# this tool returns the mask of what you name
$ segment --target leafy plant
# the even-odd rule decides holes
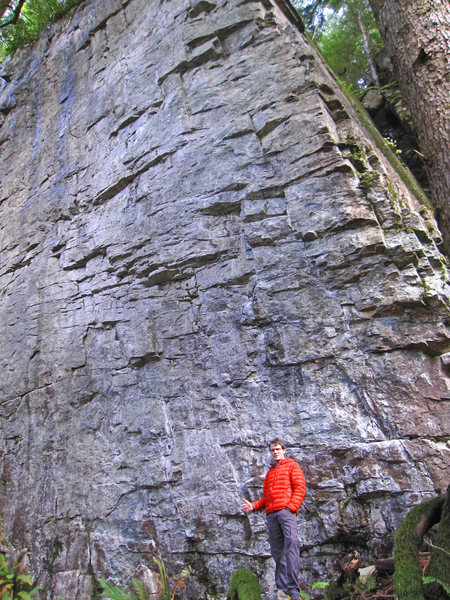
[[[0,22],[0,58],[13,54],[17,48],[21,47],[34,40],[39,34],[48,24],[57,20],[71,8],[80,2],[80,0],[26,0],[21,8],[20,15],[16,22],[11,22],[9,11]]]
[[[24,573],[22,564],[20,561],[11,568],[8,563],[4,554],[0,554],[0,598],[7,600],[30,600],[36,594],[40,587],[33,587],[33,578],[29,575]]]
[[[400,155],[402,151],[397,147],[397,144],[395,140],[389,137],[386,137],[384,138],[387,144],[393,153],[397,155]]]
[[[186,585],[185,581],[190,575],[192,570],[190,566],[182,570],[174,579],[173,584],[171,589],[170,581],[165,568],[163,561],[155,559],[159,569],[161,587],[162,591],[159,600],[174,600],[176,592],[181,588],[186,590]]]
[[[346,86],[351,87],[352,92],[357,96],[361,94],[372,81],[378,83],[378,74],[374,58],[383,47],[381,39],[370,4],[367,0],[294,0],[294,4],[301,14],[307,29],[312,36],[329,65]]]
[[[113,584],[104,579],[101,578],[98,580],[103,589],[101,595],[102,598],[107,598],[111,600],[137,600],[137,596],[131,591]]]
[[[138,600],[151,600],[150,592],[146,586],[140,581],[136,579],[132,579],[131,582],[134,589],[135,589]]]
[[[313,591],[318,588],[324,588],[328,586],[328,582],[325,582],[319,581],[312,584],[312,591]],[[304,600],[311,600],[311,595],[309,594],[305,591],[301,589],[300,592],[300,597]]]
[[[334,580],[330,581],[325,592],[325,600],[362,600],[368,597],[373,597],[373,592],[376,588],[376,578],[372,575],[364,577],[358,577],[354,580],[341,582]]]
[[[355,590],[360,596],[364,596],[368,592],[372,592],[376,587],[376,581],[375,577],[371,575],[366,578],[359,577],[356,581],[355,586]]]
[[[136,579],[130,580],[134,591],[113,584],[104,579],[99,579],[99,582],[103,589],[100,597],[112,600],[151,600],[154,596],[142,582]],[[174,600],[176,592],[181,588],[185,590],[186,586],[185,580],[190,576],[192,569],[188,567],[182,570],[173,580],[172,586],[163,561],[155,559],[159,572],[159,581],[158,600]]]

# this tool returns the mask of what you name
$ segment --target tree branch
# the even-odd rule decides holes
[[[9,3],[9,0],[0,0],[0,15],[2,18],[10,6]]]
[[[19,0],[16,6],[13,11],[12,16],[8,19],[0,24],[0,28],[6,27],[10,25],[16,24],[20,16],[23,7],[26,1],[27,0]],[[8,5],[4,10],[2,14],[2,16],[4,15],[8,7]],[[1,6],[3,7],[3,2]]]

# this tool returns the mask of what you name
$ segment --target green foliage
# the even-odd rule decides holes
[[[170,582],[166,570],[164,563],[160,559],[155,559],[156,564],[157,563],[159,571],[161,591],[160,596],[160,600],[170,600]]]
[[[355,583],[355,587],[356,595],[364,597],[368,593],[373,591],[376,587],[376,580],[374,576],[369,576],[365,578],[358,577]]]
[[[332,580],[326,588],[325,591],[325,600],[346,600],[352,598],[353,592],[353,587],[350,583],[346,583],[339,585],[336,581]]]
[[[323,582],[319,581],[312,584],[312,591],[319,588],[325,588],[330,584],[327,582]],[[300,597],[304,600],[311,600],[311,595],[309,594],[305,591],[301,589],[300,590]]]
[[[375,171],[371,171],[373,172],[369,172],[363,173],[360,177],[360,185],[363,190],[367,192],[369,190],[380,180],[380,174]]]
[[[389,137],[386,137],[384,138],[388,146],[394,154],[399,155],[401,155],[401,151],[397,146],[397,145],[396,141]]]
[[[190,577],[192,570],[190,566],[185,568],[174,578],[170,600],[174,600],[176,592],[180,589],[186,589],[186,585],[185,580]],[[170,590],[170,581],[168,587]]]
[[[10,567],[4,554],[0,553],[0,598],[6,600],[31,600],[40,588],[37,587],[33,588],[33,578],[29,575],[23,572],[23,568],[20,562],[16,563],[13,567]]]
[[[129,590],[115,585],[108,581],[101,578],[98,580],[103,589],[102,588],[101,598],[108,598],[111,600],[137,600],[137,596],[133,592]]]
[[[357,95],[367,88],[368,82],[373,76],[373,59],[384,47],[370,6],[367,0],[297,0],[295,4],[305,21],[307,28],[313,36],[321,52],[330,66],[342,81],[344,85],[349,87]]]
[[[138,600],[150,600],[150,593],[148,589],[142,582],[136,579],[131,579],[131,583],[136,593]]]
[[[231,577],[228,590],[227,597],[228,600],[261,600],[261,590],[259,581],[257,577],[253,572],[246,568],[242,568],[234,571]]]
[[[346,84],[352,86],[352,90],[359,94],[367,87],[369,67],[369,57],[362,42],[361,32],[359,31],[358,22],[354,17],[351,10],[346,10],[335,14],[330,20],[327,28],[317,43],[331,67]],[[375,24],[370,22],[371,13],[367,12],[365,16],[368,22],[366,26],[371,42],[370,55],[375,56],[381,49],[382,45],[380,36]]]
[[[10,24],[0,28],[0,58],[13,54],[17,49],[36,39],[39,34],[48,24],[57,20],[71,8],[80,2],[80,0],[27,0],[24,5],[17,23]],[[7,12],[0,24],[6,24],[12,15]]]
[[[142,582],[136,579],[131,579],[131,585],[134,591],[113,584],[104,579],[98,579],[99,582],[103,589],[101,595],[102,598],[108,598],[111,600],[149,600],[153,597],[150,592]],[[174,600],[176,592],[181,588],[186,589],[185,580],[191,575],[191,567],[184,568],[174,579],[172,585],[163,562],[155,558],[159,571],[159,583],[158,600]]]
[[[364,578],[358,577],[353,581],[347,581],[341,584],[336,581],[331,581],[327,586],[325,590],[325,600],[348,600],[363,599],[373,594],[373,590],[376,589],[376,580],[374,576],[369,576]]]

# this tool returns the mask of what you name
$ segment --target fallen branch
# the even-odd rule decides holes
[[[439,546],[434,545],[431,541],[425,538],[424,537],[424,542],[431,547],[439,550],[450,556],[450,552]]]

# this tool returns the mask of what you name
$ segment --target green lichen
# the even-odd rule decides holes
[[[448,279],[448,271],[447,267],[448,265],[446,260],[444,256],[440,255],[439,254],[439,259],[441,274],[443,281],[447,281]]]
[[[365,149],[356,144],[352,146],[349,146],[351,150],[349,157],[349,159],[352,163],[358,173],[364,173],[368,171],[367,162],[367,155]]]
[[[430,297],[431,293],[431,289],[427,281],[424,277],[421,277],[421,282],[423,289],[422,298],[424,299]]]
[[[395,211],[399,211],[404,204],[397,190],[394,186],[390,181],[386,181],[385,186],[387,191],[387,195],[389,200],[392,207]]]

